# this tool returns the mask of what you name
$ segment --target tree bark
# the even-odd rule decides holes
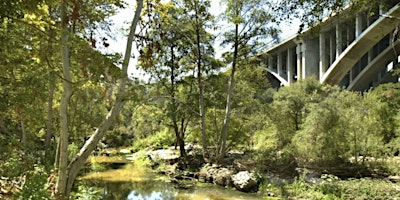
[[[180,157],[184,159],[186,162],[186,152],[184,146],[185,146],[184,142],[184,138],[181,136],[183,135],[181,132],[183,129],[180,131],[179,129],[177,115],[176,116],[177,109],[175,93],[176,88],[175,81],[175,70],[174,72],[175,66],[175,61],[174,46],[171,46],[171,64],[172,62],[171,69],[171,73],[170,77],[171,85],[170,91],[171,99],[171,111],[170,109],[172,121],[177,144],[179,146],[180,150]]]
[[[68,106],[70,99],[72,95],[72,88],[70,76],[70,68],[69,51],[68,42],[69,32],[67,22],[68,24],[67,11],[67,0],[63,0],[65,1],[61,1],[61,41],[62,45],[61,52],[62,57],[63,77],[63,94],[61,99],[60,108],[60,129],[59,148],[59,152],[58,179],[56,185],[55,197],[58,199],[66,199],[70,198],[66,195],[66,188],[68,176],[67,175],[68,153],[68,134],[69,136],[68,127]]]
[[[55,155],[54,168],[55,169],[57,170],[55,170],[56,172],[59,167],[60,153],[60,147],[59,136],[58,139],[56,135],[55,137],[55,140],[57,144]]]
[[[49,30],[48,47],[47,51],[48,53],[45,58],[47,62],[47,64],[50,70],[49,76],[49,80],[48,84],[49,84],[48,95],[47,112],[46,127],[45,148],[45,152],[44,159],[48,161],[50,154],[51,150],[50,148],[51,142],[51,138],[56,135],[55,134],[53,123],[53,103],[54,99],[55,83],[55,79],[54,74],[52,71],[52,67],[48,58],[53,55],[53,41],[55,38],[55,31],[50,25]]]
[[[66,196],[72,191],[73,184],[77,176],[79,171],[82,167],[87,159],[96,147],[100,140],[102,139],[106,132],[111,126],[119,114],[126,102],[126,99],[118,99],[110,111],[107,115],[105,119],[96,130],[92,136],[86,141],[84,145],[80,150],[80,151],[72,160],[68,166],[68,179],[66,187]]]
[[[50,153],[50,149],[51,139],[54,135],[53,118],[53,105],[54,93],[55,87],[54,78],[52,75],[52,73],[50,73],[49,84],[49,89],[47,110],[46,129],[45,148],[45,154],[44,159],[48,160]]]
[[[27,150],[27,135],[24,119],[24,117],[22,113],[20,117],[20,121],[22,132],[22,143],[24,154],[25,155],[26,155],[28,151]]]
[[[122,72],[125,77],[120,80],[118,91],[116,95],[116,101],[114,105],[109,112],[104,120],[99,126],[94,133],[85,143],[78,154],[73,158],[67,168],[66,164],[66,160],[62,153],[65,148],[65,144],[62,146],[65,141],[68,142],[62,137],[60,135],[60,156],[59,178],[57,185],[56,198],[61,199],[68,199],[74,182],[80,170],[91,153],[94,150],[98,143],[105,134],[117,117],[125,104],[127,98],[125,92],[125,87],[128,80],[127,70],[131,56],[133,39],[139,19],[143,5],[143,0],[138,0],[135,15],[132,21],[129,34],[127,40],[127,44],[123,62],[122,65]],[[61,3],[62,12],[62,16],[65,16],[66,0]],[[64,58],[64,53],[63,56],[63,63],[67,62]],[[69,82],[64,80],[64,84]],[[63,176],[63,177],[60,177],[60,173]],[[58,191],[58,188],[63,189]],[[64,19],[62,18],[62,24]],[[62,178],[62,182],[59,181]],[[65,123],[68,121],[62,122]],[[63,42],[64,45],[64,39]]]
[[[234,52],[233,59],[230,77],[230,81],[229,85],[228,90],[226,105],[226,110],[223,124],[222,129],[221,138],[221,142],[220,146],[219,153],[217,160],[220,164],[222,162],[225,156],[226,152],[226,143],[228,134],[229,126],[231,111],[231,101],[233,93],[235,82],[234,76],[235,74],[236,65],[238,53],[239,37],[239,27],[237,23],[235,26],[235,31]]]
[[[204,100],[203,91],[204,89],[202,79],[202,61],[201,46],[200,41],[201,43],[200,34],[200,29],[198,19],[198,8],[196,3],[196,9],[195,7],[196,15],[196,28],[195,26],[196,32],[196,36],[197,42],[196,40],[197,46],[197,77],[199,92],[199,106],[200,124],[202,136],[202,138],[203,158],[206,159],[208,153],[207,150],[208,146],[207,141],[206,130],[205,115]]]

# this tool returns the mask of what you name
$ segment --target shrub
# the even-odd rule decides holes
[[[34,170],[30,171],[28,171],[25,177],[25,182],[24,184],[21,192],[16,194],[16,196],[20,199],[31,199],[33,200],[40,199],[42,200],[51,199],[51,195],[49,190],[47,190],[47,179],[48,175],[45,171],[43,167],[37,166],[35,166]]]
[[[172,132],[169,131],[167,127],[165,129],[145,138],[135,140],[132,147],[134,151],[138,151],[147,147],[153,147],[157,149],[167,148],[168,147],[174,144],[175,138],[175,137]]]

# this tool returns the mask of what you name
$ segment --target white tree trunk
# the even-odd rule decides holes
[[[206,158],[208,153],[207,149],[208,147],[207,143],[206,128],[205,117],[204,98],[204,94],[203,96],[204,90],[202,78],[202,59],[201,46],[199,24],[197,17],[196,18],[196,27],[197,49],[197,76],[199,92],[199,104],[200,124],[202,136],[203,157],[205,160]],[[197,15],[197,6],[196,8],[196,17]]]
[[[49,82],[48,98],[47,111],[46,128],[45,149],[45,154],[44,159],[48,161],[50,154],[51,150],[50,145],[51,147],[51,138],[56,135],[55,134],[53,123],[53,118],[54,120],[53,113],[53,106],[55,86],[56,85],[55,81],[55,77],[53,72],[49,72]],[[50,29],[49,32],[48,47],[47,51],[51,53],[47,56],[49,56],[53,54],[53,49],[52,45],[53,41],[55,38],[55,31],[52,29]],[[46,60],[49,68],[51,68],[52,67],[47,57],[46,56]]]
[[[226,111],[222,129],[221,137],[221,141],[218,158],[218,162],[222,162],[226,153],[226,143],[229,129],[229,125],[231,112],[231,104],[235,81],[234,77],[236,68],[238,52],[239,40],[239,27],[236,23],[235,28],[235,35],[234,48],[234,52],[232,66],[230,77],[230,81],[228,90],[226,106]]]
[[[51,139],[54,135],[53,120],[53,102],[54,96],[55,84],[53,80],[50,80],[49,83],[49,92],[47,110],[46,129],[45,148],[45,154],[46,154],[45,158],[47,158],[47,156],[50,150]],[[53,76],[51,75],[50,79],[53,79]]]
[[[56,189],[55,193],[57,199],[68,199],[69,197],[64,195],[66,191],[67,179],[68,148],[68,106],[70,99],[72,95],[72,88],[70,76],[70,68],[69,51],[68,42],[69,32],[67,24],[67,0],[63,0],[65,1],[61,1],[61,22],[62,26],[61,33],[61,40],[62,46],[61,53],[62,57],[63,77],[63,94],[61,99],[60,108],[60,129],[59,148],[59,152],[58,179],[56,185]]]
[[[60,199],[68,199],[74,182],[77,176],[78,172],[81,168],[93,150],[94,150],[98,143],[105,134],[119,114],[126,102],[127,97],[125,93],[125,86],[128,79],[127,71],[132,50],[132,45],[133,39],[139,19],[143,5],[143,0],[138,0],[134,18],[131,24],[130,31],[128,36],[126,50],[123,63],[122,64],[122,72],[125,76],[120,81],[118,91],[116,95],[116,101],[114,105],[109,112],[106,117],[96,130],[92,136],[86,141],[84,146],[82,147],[80,151],[72,160],[66,169],[67,157],[63,157],[62,153],[65,147],[62,146],[63,142],[61,142],[67,139],[60,137],[60,157],[59,178],[58,184],[63,184],[63,187],[57,186],[63,191],[59,191]],[[63,123],[67,123],[67,121],[60,121]],[[64,176],[60,178],[60,174]],[[63,178],[61,183],[60,180],[61,178]],[[64,62],[64,56],[63,58],[63,64]]]

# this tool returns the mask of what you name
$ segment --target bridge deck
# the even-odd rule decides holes
[[[377,20],[370,26],[354,41],[350,44],[328,69],[322,78],[321,82],[325,83],[334,84],[339,84],[340,82],[348,72],[361,58],[364,55],[377,43],[384,37],[392,31],[395,26],[399,23],[399,20],[385,17],[381,17]],[[400,6],[398,3],[386,14],[395,17],[400,17]]]
[[[372,80],[376,77],[376,75],[387,68],[387,63],[389,63],[397,58],[397,52],[400,52],[400,41],[396,41],[394,44],[388,47],[378,56],[361,71],[357,76],[350,84],[347,88],[349,90],[362,90],[364,85],[367,85]]]

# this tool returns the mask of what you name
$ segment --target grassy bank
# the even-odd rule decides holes
[[[321,180],[317,183],[310,183],[301,177],[295,179],[292,183],[284,184],[272,184],[265,181],[260,187],[260,192],[269,195],[292,199],[316,199],[320,200],[345,199],[363,200],[372,199],[400,199],[400,184],[391,182],[383,179],[376,179],[366,178],[342,180],[332,175],[323,175]]]

